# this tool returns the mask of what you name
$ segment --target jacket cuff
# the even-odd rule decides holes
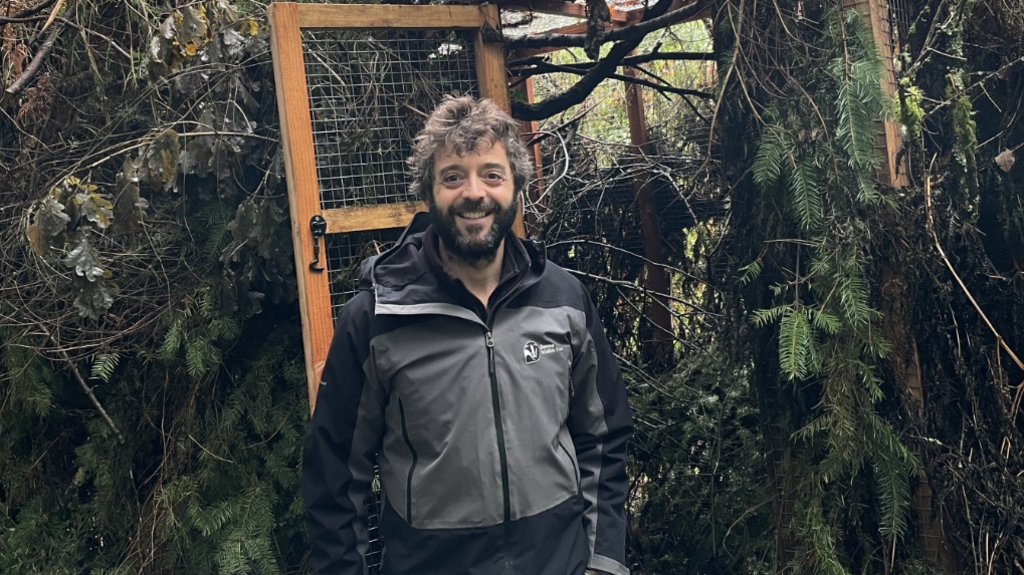
[[[629,575],[630,571],[626,566],[612,559],[596,554],[591,557],[588,568],[612,575]]]

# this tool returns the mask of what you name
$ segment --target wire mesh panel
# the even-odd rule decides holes
[[[381,253],[393,245],[401,234],[402,229],[389,229],[328,235],[326,239],[327,265],[330,276],[331,312],[332,319],[336,319],[342,307],[356,292],[356,284],[361,263],[367,258]]]
[[[469,30],[381,30],[361,31],[339,30],[303,30],[302,37],[321,205],[323,209],[415,201],[408,189],[409,179],[405,162],[411,152],[411,139],[421,129],[427,113],[446,95],[479,95],[475,67],[474,32]]]

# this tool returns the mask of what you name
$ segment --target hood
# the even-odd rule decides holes
[[[445,272],[440,269],[436,249],[426,245],[427,231],[430,225],[430,215],[425,212],[417,212],[394,246],[380,254],[371,257],[362,262],[356,286],[358,290],[374,291],[378,304],[409,305],[452,300],[452,288]],[[520,250],[522,257],[516,258],[529,267],[522,273],[518,274],[518,290],[527,287],[540,278],[546,265],[543,245],[538,242],[515,238],[515,244],[509,247]],[[433,259],[428,252],[431,248],[434,253]]]

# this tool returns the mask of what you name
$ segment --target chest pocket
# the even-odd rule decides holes
[[[573,392],[571,377],[573,358],[573,340],[572,327],[566,314],[559,309],[519,308],[499,317],[495,324],[494,334],[496,349],[501,360],[497,365],[502,401],[511,408],[504,411],[506,416],[545,427],[550,424],[561,426],[567,418],[570,398]]]

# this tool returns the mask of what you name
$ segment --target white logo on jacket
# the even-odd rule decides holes
[[[524,353],[525,363],[529,364],[537,362],[544,355],[563,351],[564,347],[551,344],[540,345],[532,341],[528,341],[524,347]]]

